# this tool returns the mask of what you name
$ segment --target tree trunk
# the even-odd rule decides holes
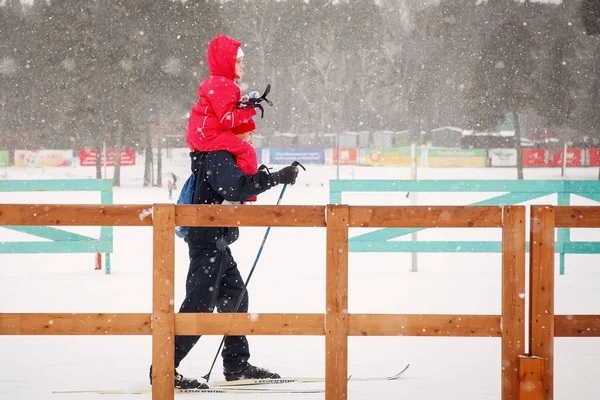
[[[520,125],[519,116],[517,112],[513,110],[512,114],[513,114],[514,127],[515,131],[515,148],[517,152],[517,170],[518,180],[523,180],[523,157],[521,141],[521,132]]]
[[[102,144],[100,143],[97,147],[95,154],[96,156],[96,179],[102,179],[101,159],[102,148]]]
[[[145,163],[144,174],[143,187],[153,186],[153,179],[152,175],[153,169],[153,160],[152,145],[151,138],[149,135],[146,140],[145,149]]]
[[[115,163],[114,167],[113,186],[120,187],[121,163],[121,157],[122,141],[123,129],[121,124],[119,123],[117,128],[117,132],[115,150]]]
[[[157,160],[157,186],[162,188],[162,145],[164,133],[164,129],[165,123],[164,118],[161,117],[159,120],[159,133],[157,149],[158,153]]]

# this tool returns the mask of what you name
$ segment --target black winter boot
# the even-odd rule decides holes
[[[174,385],[175,389],[209,389],[208,385],[200,382],[195,379],[186,378],[175,370],[174,373]],[[149,375],[150,379],[150,383],[152,386],[152,367],[151,365]]]
[[[276,373],[271,372],[265,369],[257,367],[247,364],[245,368],[235,372],[225,371],[224,374],[226,381],[232,381],[244,379],[279,379],[280,375]]]

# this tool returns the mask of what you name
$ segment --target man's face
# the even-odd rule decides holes
[[[236,59],[235,68],[235,73],[237,77],[237,78],[242,79],[243,77],[243,67],[244,69],[243,58],[241,57]]]

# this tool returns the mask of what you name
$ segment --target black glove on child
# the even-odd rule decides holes
[[[305,169],[298,161],[294,161],[291,165],[283,168],[282,169],[271,174],[274,184],[291,184],[291,185],[295,184],[296,178],[299,172],[298,166],[305,170]]]

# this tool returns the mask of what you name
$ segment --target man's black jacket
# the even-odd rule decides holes
[[[193,204],[220,204],[224,201],[240,202],[264,192],[277,184],[274,179],[267,171],[260,171],[253,175],[246,175],[236,166],[234,156],[226,151],[216,151],[212,152],[194,152],[190,153],[192,161],[192,171],[196,176],[196,184],[194,192]],[[239,229],[235,227],[192,227],[189,231],[187,240],[191,248],[206,248],[231,244],[239,237]]]

